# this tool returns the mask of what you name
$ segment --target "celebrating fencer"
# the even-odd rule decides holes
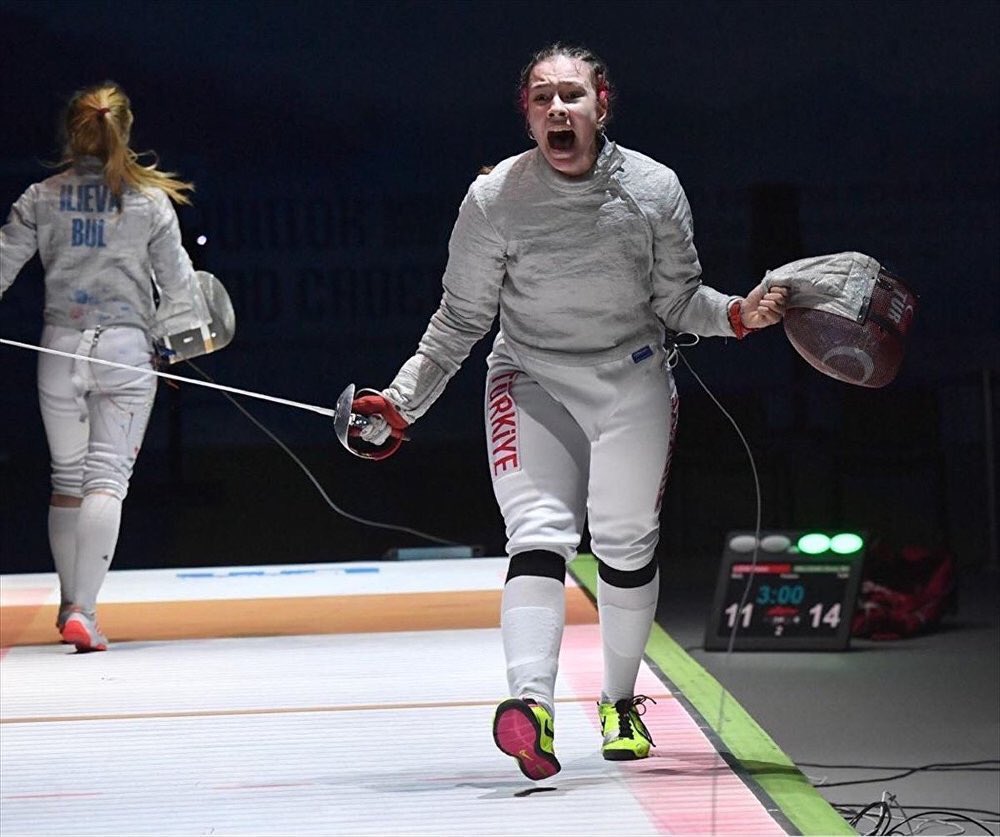
[[[50,453],[52,490],[48,516],[48,536],[62,592],[57,624],[63,639],[81,651],[103,651],[109,643],[96,624],[96,601],[115,553],[125,496],[154,401],[156,378],[152,374],[154,343],[173,334],[197,334],[207,327],[210,315],[190,258],[182,246],[177,215],[170,200],[186,204],[192,185],[140,161],[128,143],[134,116],[123,88],[107,81],[74,94],[65,115],[64,171],[29,187],[15,204],[0,234],[0,297],[11,286],[24,264],[38,251],[45,274],[44,325],[40,347],[65,354],[39,353],[38,370],[39,401]],[[86,358],[135,368],[108,367]]]
[[[500,327],[489,358],[485,395],[485,435],[494,491],[506,525],[509,567],[502,595],[501,624],[510,697],[498,705],[493,722],[494,741],[530,779],[545,779],[561,769],[553,747],[554,689],[565,616],[565,566],[576,553],[586,518],[599,565],[598,600],[603,656],[603,685],[598,708],[606,760],[647,758],[653,741],[641,718],[647,698],[633,692],[655,613],[658,591],[657,546],[660,510],[677,419],[677,395],[664,344],[665,330],[735,338],[781,321],[788,296],[784,287],[758,285],[744,298],[721,293],[701,283],[688,201],[674,171],[648,157],[619,145],[606,136],[614,92],[604,63],[587,49],[556,44],[535,53],[520,77],[520,104],[535,148],[502,161],[472,183],[460,207],[450,241],[442,298],[414,353],[385,390],[359,394],[352,409],[369,420],[352,431],[363,444],[397,447],[407,427],[426,413],[499,312]]]

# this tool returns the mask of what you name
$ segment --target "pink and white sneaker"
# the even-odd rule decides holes
[[[95,618],[78,609],[74,609],[67,618],[62,629],[62,637],[66,643],[75,645],[77,652],[104,651],[108,649],[108,639],[99,631]]]

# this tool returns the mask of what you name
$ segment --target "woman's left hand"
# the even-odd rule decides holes
[[[768,290],[762,282],[741,302],[740,312],[743,325],[749,329],[761,329],[779,322],[785,314],[788,293],[786,288],[781,286],[774,286]]]

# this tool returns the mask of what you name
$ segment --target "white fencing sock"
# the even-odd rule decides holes
[[[73,603],[89,615],[93,615],[96,607],[96,599],[112,561],[118,538],[121,518],[122,501],[112,495],[101,493],[94,493],[84,496],[77,525],[77,556],[75,572],[75,584],[72,598]]]
[[[506,659],[508,684],[511,697],[532,698],[554,714],[554,693],[559,654],[565,620],[565,584],[557,578],[538,575],[517,575],[508,579],[503,589],[501,608],[501,632]],[[563,574],[566,562],[559,556]]]
[[[80,509],[79,507],[56,506],[50,505],[48,515],[48,535],[50,548],[60,584],[60,608],[72,603],[72,594],[75,584],[75,572],[77,537],[77,525]]]
[[[614,571],[601,562],[599,569],[597,596],[603,651],[603,675],[602,702],[613,702],[634,696],[635,683],[655,616],[659,587],[658,567],[655,563],[635,572]]]

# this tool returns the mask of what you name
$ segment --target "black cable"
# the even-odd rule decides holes
[[[334,503],[315,477],[302,461],[269,429],[258,420],[245,408],[229,394],[220,390],[225,398],[231,403],[249,420],[264,433],[288,455],[306,475],[331,509],[348,520],[367,526],[406,533],[438,544],[450,546],[462,546],[457,542],[449,540],[408,527],[369,520],[352,514],[342,509]],[[208,382],[215,383],[209,375],[189,360],[184,361]]]
[[[1000,823],[1000,812],[962,806],[942,806],[935,805],[931,806],[927,806],[927,810],[941,810],[951,812],[962,812],[976,814],[982,819],[988,822],[995,822]],[[855,809],[864,804],[855,802],[830,802],[830,805],[836,809],[845,808],[850,813],[851,809]],[[920,806],[910,805],[911,808]],[[873,806],[879,803],[872,803]]]
[[[894,775],[863,779],[816,783],[812,786],[819,788],[829,788],[868,783],[886,782],[907,777],[919,772],[1000,772],[1000,767],[980,767],[976,765],[991,764],[1000,765],[1000,761],[992,760],[970,762],[938,763],[915,767],[890,767],[855,765],[829,765],[801,762],[796,762],[796,766],[827,769],[889,770],[898,770],[903,771]]]
[[[885,805],[884,801],[877,801],[866,806],[855,814],[849,821],[850,826],[857,826],[861,819],[872,809],[884,809]],[[849,807],[847,806],[839,806],[842,807]]]
[[[896,835],[902,833],[898,829],[916,819],[922,819],[932,815],[939,815],[949,817],[949,822],[953,820],[972,823],[979,827],[988,835],[995,835],[984,824],[977,820],[963,815],[944,810],[924,810],[905,819],[898,824],[894,828],[884,833],[887,835]]]
[[[934,763],[916,767],[893,765],[882,766],[876,765],[842,764],[832,764],[809,762],[796,762],[796,766],[801,766],[828,769],[854,769],[877,770],[921,770],[947,768],[963,769],[980,765],[992,764],[998,767],[988,769],[1000,771],[1000,760],[992,759],[970,761]]]
[[[698,336],[682,333],[674,335],[672,353],[683,362],[687,369],[722,414],[731,424],[746,452],[754,484],[756,504],[755,509],[755,542],[750,564],[750,569],[737,610],[737,614],[741,613],[751,589],[758,560],[762,520],[762,495],[757,468],[750,445],[735,419],[724,407],[692,367],[680,349],[692,347],[699,342]],[[739,626],[738,617],[734,622],[727,645],[726,657],[727,663],[734,648]],[[676,362],[668,354],[668,364],[672,369]],[[678,340],[682,337],[691,338],[692,342],[683,343]],[[722,709],[720,706],[720,721]]]
[[[727,411],[692,367],[680,349],[693,347],[700,341],[698,335],[674,334],[667,347],[668,354],[667,361],[668,368],[673,369],[678,358],[682,361],[689,372],[732,426],[746,451],[754,483],[756,503],[754,547],[751,559],[751,566],[736,613],[741,613],[749,596],[758,560],[762,520],[762,494],[756,465],[750,445],[738,424],[731,414]],[[722,743],[725,720],[724,712],[728,689],[721,687],[715,731]],[[735,617],[727,645],[725,657],[726,665],[730,663],[739,627],[739,619]],[[715,818],[717,807],[717,774],[713,772],[711,799],[711,831],[715,832]],[[688,338],[690,342],[682,342],[681,338]]]
[[[868,833],[872,835],[877,835],[884,832],[884,829],[892,825],[892,818],[891,807],[885,801],[881,801],[881,812],[873,830]]]
[[[909,771],[909,772],[898,774],[891,776],[860,780],[855,780],[825,783],[814,783],[813,788],[822,789],[872,783],[886,782],[907,777],[919,771]]]
[[[920,767],[910,767],[906,765],[894,764],[881,765],[877,764],[824,764],[812,761],[798,761],[794,763],[807,767],[824,767],[833,770],[925,770],[929,767],[966,767],[981,764],[997,764],[996,770],[1000,770],[1000,759],[978,759],[974,761],[942,761],[924,765]]]
[[[993,835],[989,828],[980,821],[957,813],[953,810],[939,809],[925,809],[906,817],[893,827],[892,823],[893,819],[889,802],[881,800],[867,806],[858,812],[846,812],[853,815],[848,820],[848,824],[857,829],[863,819],[873,817],[867,813],[875,808],[880,811],[879,817],[874,826],[866,835],[898,835],[903,833],[899,830],[905,825],[935,816],[946,817],[942,822],[949,822],[968,821],[979,827],[988,835]],[[892,796],[890,801],[895,802],[896,797]],[[847,818],[844,811],[837,810],[843,815]],[[835,810],[842,807],[834,805]],[[897,801],[896,805],[903,811]],[[914,834],[911,826],[910,833]]]

